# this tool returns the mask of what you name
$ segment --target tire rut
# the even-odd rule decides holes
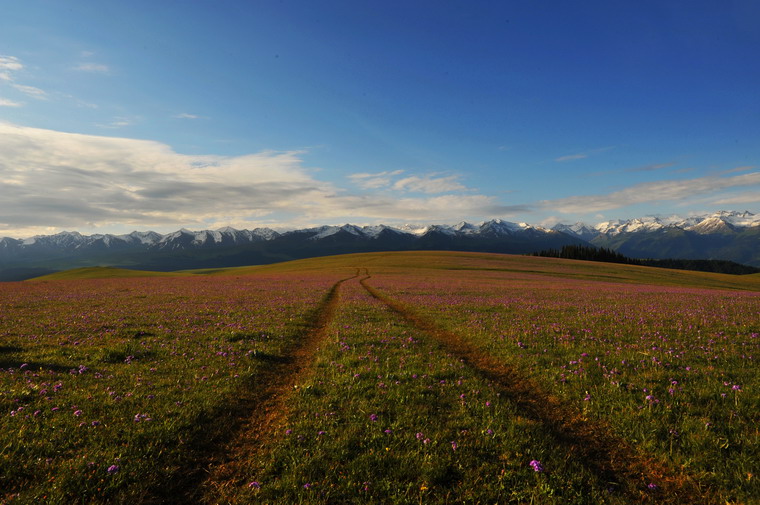
[[[556,443],[568,453],[576,457],[603,482],[607,482],[618,492],[622,492],[629,499],[639,502],[678,504],[707,504],[715,502],[690,476],[676,473],[664,466],[660,461],[639,453],[625,441],[612,433],[608,426],[601,422],[584,419],[580,412],[542,390],[537,384],[514,369],[488,356],[451,331],[447,330],[398,301],[372,287],[367,282],[371,277],[365,268],[365,276],[359,282],[371,296],[383,303],[419,330],[434,338],[449,352],[458,357],[467,365],[474,368],[493,384],[500,393],[511,401],[529,418],[547,427]],[[648,489],[648,484],[655,482],[659,488],[654,492]]]
[[[355,275],[338,281],[332,286],[307,321],[306,329],[301,336],[285,349],[282,356],[269,360],[270,364],[257,374],[240,394],[233,405],[227,405],[212,427],[199,433],[197,439],[190,442],[199,458],[189,471],[182,472],[178,480],[157,490],[145,503],[183,504],[192,503],[217,503],[215,495],[225,487],[242,485],[244,481],[237,471],[241,461],[248,460],[265,450],[264,446],[287,413],[287,400],[294,387],[309,371],[314,355],[324,338],[339,302],[339,290],[342,283],[358,277],[358,269]]]

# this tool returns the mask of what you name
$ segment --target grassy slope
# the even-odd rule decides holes
[[[140,271],[107,267],[93,267],[70,270],[36,278],[29,281],[65,279],[80,279],[188,275],[244,275],[260,273],[311,272],[337,268],[361,268],[372,267],[390,271],[409,269],[460,270],[471,270],[503,272],[514,272],[562,278],[608,282],[616,282],[721,289],[760,291],[760,274],[738,276],[734,275],[688,271],[584,261],[488,253],[411,251],[402,252],[362,253],[313,258],[259,266],[179,271],[171,273]]]
[[[119,278],[142,277],[177,276],[177,274],[170,273],[123,269],[112,267],[83,267],[54,273],[27,280],[33,282],[41,281],[60,280],[90,279]]]
[[[293,261],[271,265],[214,270],[190,271],[196,273],[231,274],[247,274],[273,272],[311,271],[339,267],[381,269],[386,272],[401,271],[408,269],[459,270],[506,272],[518,272],[535,275],[582,280],[706,288],[760,291],[760,274],[742,276],[594,262],[526,256],[485,253],[451,252],[415,252],[404,252],[352,254]]]
[[[189,419],[203,418],[204,412],[216,412],[212,407],[223,395],[235,390],[233,383],[227,384],[227,375],[221,374],[218,385],[208,381],[215,380],[216,375],[209,375],[208,369],[232,374],[236,371],[227,369],[231,366],[226,356],[220,356],[219,350],[237,357],[232,363],[245,363],[247,367],[251,358],[243,354],[252,345],[263,346],[261,356],[279,356],[284,353],[280,339],[272,339],[271,335],[290,334],[274,327],[275,322],[300,321],[305,309],[299,305],[286,314],[280,313],[281,306],[294,298],[292,290],[310,293],[312,306],[330,280],[298,288],[303,279],[318,278],[323,274],[339,279],[367,269],[372,274],[371,284],[403,301],[406,297],[412,306],[428,311],[431,319],[450,325],[463,339],[476,345],[479,352],[496,356],[516,365],[528,375],[535,368],[535,378],[552,391],[558,388],[551,380],[539,374],[546,366],[534,366],[538,359],[567,363],[582,351],[601,353],[609,349],[606,343],[600,341],[595,344],[580,338],[577,346],[568,341],[556,347],[556,356],[547,354],[545,358],[539,351],[552,345],[541,338],[554,339],[554,334],[524,335],[512,332],[509,335],[529,342],[528,350],[513,346],[506,347],[500,343],[483,340],[483,335],[489,334],[473,322],[493,321],[494,324],[503,319],[510,324],[494,334],[505,333],[510,328],[516,328],[521,312],[507,314],[501,319],[493,316],[503,309],[492,309],[500,304],[498,294],[504,281],[518,283],[527,280],[527,284],[534,284],[533,294],[536,300],[543,300],[540,295],[550,287],[559,293],[564,289],[563,280],[586,280],[602,289],[620,289],[609,283],[694,287],[693,288],[760,291],[760,275],[736,276],[526,256],[500,255],[501,254],[457,253],[457,252],[368,253],[316,258],[248,268],[208,269],[164,274],[111,268],[86,268],[56,274],[41,279],[52,281],[48,285],[20,284],[15,288],[37,292],[39,290],[57,289],[61,293],[55,304],[45,308],[46,318],[56,316],[49,320],[41,318],[42,327],[15,326],[22,322],[31,325],[37,314],[42,314],[37,301],[30,293],[29,300],[35,301],[7,305],[18,313],[9,313],[5,324],[7,336],[15,339],[0,349],[5,362],[0,368],[19,368],[21,363],[28,363],[35,370],[49,361],[36,352],[56,352],[55,363],[61,361],[60,370],[51,368],[50,374],[35,382],[47,381],[49,384],[40,386],[49,389],[59,382],[65,383],[61,393],[47,393],[62,405],[66,415],[55,417],[47,406],[39,420],[35,414],[24,414],[34,410],[43,397],[35,391],[25,389],[24,383],[15,379],[27,379],[26,375],[10,374],[6,378],[9,385],[5,390],[14,391],[9,400],[20,396],[30,405],[23,414],[32,420],[23,422],[43,430],[49,428],[43,421],[64,422],[69,427],[61,432],[81,434],[83,444],[93,454],[99,455],[93,470],[88,465],[92,457],[81,457],[78,448],[71,448],[72,457],[56,464],[62,475],[71,475],[72,493],[81,494],[82,476],[90,473],[103,482],[119,483],[105,469],[117,459],[124,458],[119,464],[124,467],[122,472],[114,474],[119,479],[136,478],[154,471],[147,463],[139,468],[138,462],[151,459],[140,451],[144,441],[135,439],[128,452],[108,442],[106,430],[142,430],[146,426],[153,430],[160,428],[165,431],[135,432],[149,441],[157,440],[154,445],[156,451],[172,444],[173,437],[187,436],[179,424],[173,432],[157,422],[153,424],[137,424],[131,418],[145,412],[174,426]],[[365,296],[355,292],[358,287],[356,284],[352,292],[350,286],[344,287],[344,306],[335,321],[335,339],[343,339],[332,343],[332,347],[326,346],[314,364],[318,372],[310,389],[304,388],[301,394],[306,395],[292,407],[295,411],[290,421],[297,424],[295,419],[319,419],[324,423],[324,416],[318,418],[316,415],[337,410],[334,405],[342,405],[346,399],[343,395],[344,386],[356,382],[353,374],[332,376],[325,372],[325,362],[345,365],[346,369],[362,364],[367,370],[359,370],[369,379],[375,376],[383,381],[396,380],[395,374],[400,373],[387,367],[400,357],[398,366],[405,360],[404,367],[419,366],[421,377],[423,372],[432,375],[454,371],[425,369],[431,365],[451,367],[463,365],[444,350],[436,348],[436,344],[430,338],[410,355],[404,339],[419,332],[396,317],[390,317],[386,309],[370,310]],[[387,419],[395,419],[399,424],[398,433],[409,435],[400,446],[382,445],[385,436],[381,430],[367,440],[378,443],[378,454],[405,454],[406,449],[416,451],[422,446],[422,452],[410,460],[422,463],[419,465],[425,480],[419,486],[416,477],[408,479],[406,491],[420,494],[428,493],[427,484],[439,480],[444,483],[449,480],[449,467],[457,467],[456,457],[466,456],[461,463],[462,472],[469,472],[473,461],[480,461],[475,453],[466,457],[471,447],[478,448],[478,442],[454,437],[457,432],[480,433],[481,417],[467,418],[467,409],[453,417],[466,428],[458,428],[449,434],[448,426],[432,424],[418,429],[415,424],[423,421],[405,417],[416,413],[406,407],[392,411],[383,398],[360,393],[352,411],[362,412],[356,419],[347,417],[345,419],[349,426],[375,426],[375,421],[368,418],[371,412],[383,412],[370,409],[388,408]],[[576,474],[570,467],[560,470],[561,463],[551,464],[551,444],[543,449],[538,457],[521,450],[521,455],[508,455],[506,476],[513,476],[518,480],[510,483],[505,489],[515,488],[516,482],[536,482],[536,486],[524,489],[524,494],[512,498],[523,503],[533,498],[532,492],[549,491],[559,494],[559,485]],[[135,279],[126,282],[130,290],[139,284],[146,284],[139,296],[132,291],[120,290],[115,286],[108,292],[109,296],[99,296],[94,302],[89,299],[71,304],[67,287],[77,285],[79,279],[174,275],[175,279]],[[571,306],[567,315],[561,303],[556,309],[539,303],[528,304],[533,312],[522,318],[526,332],[535,321],[530,318],[541,316],[547,308],[553,310],[539,323],[547,329],[554,316],[568,328],[567,334],[582,335],[581,328],[589,327],[586,323],[596,321],[602,329],[607,320],[592,316],[588,321],[576,317]],[[320,471],[325,469],[320,462],[326,458],[309,461],[302,457],[303,447],[276,446],[272,452],[276,462],[266,470],[274,475],[281,470],[277,465],[286,459],[277,455],[293,455],[294,462],[291,476],[294,480],[305,474],[301,464],[302,459]],[[137,395],[129,400],[111,405],[93,392],[102,393],[106,385],[120,394],[141,387],[143,375],[154,381],[159,392],[154,399]],[[337,438],[338,430],[328,431],[328,437],[309,439],[306,448],[315,454],[325,454],[316,450],[331,449],[327,453],[353,447],[355,444],[346,437]],[[540,436],[520,437],[521,430],[541,428],[533,422],[520,416],[505,415],[498,418],[505,423],[516,423],[515,439],[504,439],[503,447],[518,447],[515,441],[530,438],[541,448]],[[537,457],[558,470],[545,476],[556,480],[557,487],[541,488],[545,483],[526,466],[527,459]],[[470,390],[490,391],[491,384],[478,382],[483,378],[471,371],[457,370],[447,383],[454,389],[453,378],[464,377],[463,383],[469,387],[466,392],[469,396]],[[358,465],[359,472],[351,475],[337,474],[333,476],[336,482],[348,479],[354,487],[365,484],[361,471],[373,469],[382,459],[373,457]],[[641,386],[651,387],[649,383],[663,383],[675,373],[670,368],[654,379],[639,373],[630,376]],[[725,370],[721,366],[735,372],[722,361],[721,364],[710,362],[710,368],[707,365],[698,369],[708,370],[714,380],[709,385],[719,388]],[[446,390],[447,393],[432,403],[444,409],[444,404],[453,409],[465,404],[457,400],[459,391]],[[94,420],[103,423],[97,427],[76,424],[80,421],[78,415],[67,410],[74,405],[83,410],[87,422]],[[103,378],[93,378],[95,372],[73,375],[66,370],[75,368],[80,363],[103,373]],[[427,437],[437,429],[441,436],[430,437],[440,445],[419,443],[413,432],[424,431]],[[594,401],[601,405],[614,405],[603,400],[612,394],[601,387],[592,390]],[[241,377],[248,377],[246,387],[260,383],[259,368],[248,369]],[[142,351],[145,344],[157,355],[138,355],[135,363],[125,361],[125,355],[136,354],[133,350]],[[706,440],[707,436],[700,424],[700,430],[692,427],[684,431],[681,439],[690,440],[692,432]],[[747,386],[742,401],[756,401],[751,393],[752,380],[734,381]],[[696,399],[705,395],[697,387],[701,382],[693,378],[693,384],[675,377],[692,389]],[[446,295],[453,295],[438,307],[426,307],[419,300],[433,301]],[[68,335],[84,335],[85,345],[68,346]],[[175,391],[170,386],[178,376],[193,386]],[[320,431],[324,427],[304,421],[302,428],[306,434]],[[410,400],[423,396],[413,389],[399,388],[399,394],[406,394]],[[580,382],[578,392],[564,386],[576,400],[589,388]],[[271,279],[283,274],[280,290],[275,298]],[[26,335],[50,334],[50,342],[27,339]],[[351,346],[358,350],[352,353],[341,349],[340,343],[351,337]],[[35,440],[54,439],[45,430],[29,436]],[[737,393],[732,393],[721,413],[737,404]],[[579,480],[579,489],[591,481],[592,490],[597,490],[593,476]],[[181,447],[177,449],[178,455],[165,459],[170,464],[183,461]],[[93,444],[88,437],[100,436],[103,431],[103,448]],[[32,471],[40,471],[32,459],[29,460],[29,479],[36,478]],[[436,472],[440,469],[431,465],[425,466],[431,460],[444,462],[440,477]],[[365,337],[388,336],[388,342],[364,341]],[[267,493],[271,482],[272,492],[278,491],[273,478],[268,480],[262,495]],[[431,387],[445,389],[435,381],[423,384],[423,393]],[[7,423],[22,423],[21,416],[6,416]],[[666,320],[653,319],[656,323],[662,322],[668,330],[676,327]],[[645,331],[651,334],[662,331],[662,327],[655,325]],[[632,348],[630,362],[641,357],[636,353],[640,347]],[[187,403],[187,407],[174,409],[175,400]],[[455,284],[447,284],[448,281],[459,281],[465,289],[457,290]],[[40,480],[39,492],[48,492],[49,488]],[[453,480],[475,481],[471,474]],[[378,488],[378,503],[388,496]],[[367,349],[372,349],[376,362],[367,358]],[[618,387],[612,392],[624,397],[627,393]],[[290,484],[301,490],[302,481],[293,480]],[[203,292],[196,294],[196,281],[205,288]],[[81,328],[71,328],[70,321],[80,321]],[[191,416],[184,410],[197,407],[199,410]],[[425,448],[435,446],[436,454],[428,454]],[[9,453],[6,468],[14,471]],[[315,400],[314,390],[320,391],[320,404]],[[461,447],[455,451],[450,445],[455,440]],[[644,393],[631,393],[639,402]],[[375,391],[374,378],[367,391]],[[194,359],[187,362],[183,357],[186,353]],[[249,480],[259,479],[258,474],[252,473]],[[26,433],[19,428],[16,432],[11,429],[7,433]],[[511,426],[504,425],[504,432],[511,432]],[[225,286],[232,292],[228,295],[220,286]],[[445,493],[431,487],[430,493]],[[246,323],[250,327],[238,328],[236,325]],[[17,405],[7,405],[7,410],[16,409]],[[413,362],[416,358],[425,359],[416,365]],[[689,406],[683,406],[683,412],[691,412]],[[81,313],[86,309],[88,318],[82,318]],[[149,295],[151,304],[141,300]],[[440,495],[440,502],[445,502],[446,494]],[[92,493],[100,484],[92,483]],[[587,302],[582,298],[576,309]],[[450,293],[440,286],[451,286]],[[682,413],[681,410],[669,410],[669,413]],[[92,357],[101,352],[103,359]],[[629,310],[638,315],[638,307]],[[714,454],[719,458],[722,453],[715,450]],[[660,450],[654,445],[647,450]],[[751,452],[744,452],[745,457],[751,457]],[[405,461],[406,456],[399,456],[399,461]],[[142,308],[151,307],[143,315]],[[252,492],[246,485],[242,491]],[[717,376],[712,367],[719,367]],[[167,475],[171,474],[169,466],[166,466]],[[32,308],[41,312],[26,312]],[[391,407],[400,401],[390,401]],[[21,481],[15,473],[10,476]],[[402,498],[405,500],[412,495],[406,494]],[[640,418],[630,417],[634,423]],[[256,340],[261,333],[263,341]],[[333,386],[330,389],[320,381]],[[637,423],[643,426],[651,425],[648,423]],[[65,328],[59,335],[58,328]],[[525,339],[534,338],[534,343]],[[637,327],[634,333],[641,333]],[[532,348],[537,354],[530,354]],[[442,351],[448,357],[443,359]],[[717,345],[726,346],[722,341]],[[211,276],[221,276],[214,280]],[[161,293],[153,294],[153,289]],[[647,416],[649,410],[642,411]],[[682,315],[675,316],[679,321]],[[257,364],[263,367],[268,363]],[[717,311],[708,311],[708,315]]]

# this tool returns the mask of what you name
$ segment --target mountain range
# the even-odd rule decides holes
[[[269,263],[307,257],[359,252],[402,250],[454,250],[524,254],[571,245],[591,245],[611,249],[633,258],[720,259],[760,267],[760,216],[749,212],[722,211],[713,214],[686,218],[675,217],[666,218],[650,217],[603,222],[592,226],[584,223],[560,224],[550,228],[495,219],[478,224],[463,222],[453,225],[356,226],[351,224],[317,227],[281,232],[266,228],[239,230],[229,227],[216,230],[191,231],[183,229],[165,235],[150,231],[118,235],[106,234],[84,235],[77,232],[67,232],[24,239],[0,238],[0,280],[18,280],[53,271],[95,265],[165,271],[196,268],[211,268]]]

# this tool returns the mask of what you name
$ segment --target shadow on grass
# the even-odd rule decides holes
[[[28,361],[17,359],[0,359],[0,369],[14,369],[22,371],[47,372],[53,372],[62,373],[70,371],[73,368],[77,368],[70,365],[63,365],[51,363],[44,363],[32,361]]]

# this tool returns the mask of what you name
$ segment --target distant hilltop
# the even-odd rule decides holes
[[[710,215],[683,218],[675,216],[669,218],[649,217],[604,222],[593,225],[582,223],[556,225],[550,228],[495,219],[478,224],[463,222],[453,225],[358,226],[350,224],[339,226],[324,226],[281,232],[266,228],[239,230],[228,227],[216,230],[191,231],[183,229],[167,234],[137,231],[121,235],[103,234],[83,235],[75,231],[22,239],[0,238],[0,281],[30,277],[40,272],[87,266],[122,266],[166,271],[193,268],[219,267],[269,263],[312,256],[389,250],[453,250],[523,254],[570,245],[592,245],[613,250],[632,258],[725,260],[760,267],[760,216],[749,212],[721,211]]]

